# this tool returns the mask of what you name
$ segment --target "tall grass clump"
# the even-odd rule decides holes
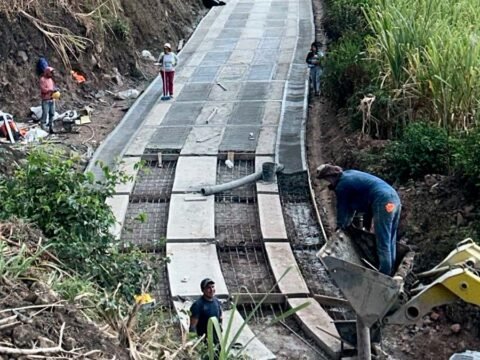
[[[439,0],[370,0],[370,6],[364,9],[372,34],[367,40],[368,57],[379,64],[381,70],[380,77],[381,86],[389,90],[393,98],[402,103],[411,121],[420,113],[423,118],[426,114],[444,128],[453,130],[471,128],[478,124],[479,119],[480,71],[480,0],[443,1]]]

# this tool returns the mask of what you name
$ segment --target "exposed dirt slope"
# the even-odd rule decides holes
[[[56,82],[62,90],[61,105],[66,109],[92,100],[92,94],[118,84],[111,80],[115,68],[128,79],[144,79],[139,64],[139,55],[144,48],[149,50],[157,57],[165,42],[170,42],[175,49],[180,40],[189,36],[205,11],[198,0],[185,0],[181,1],[169,0],[117,0],[80,2],[74,1],[58,1],[36,0],[28,2],[22,2],[15,0],[0,0],[0,43],[2,44],[0,54],[0,110],[12,113],[20,120],[28,114],[28,109],[39,104],[38,78],[35,72],[35,66],[39,56],[46,55],[51,66],[57,69]],[[62,27],[67,30],[59,30],[64,33],[68,30],[71,34],[85,38],[85,48],[82,52],[74,48],[68,55],[71,64],[67,67],[49,41],[35,26],[35,22],[46,30],[48,24]],[[85,73],[88,82],[80,86],[75,83],[69,74],[72,69]],[[22,7],[14,8],[16,3],[30,3]],[[98,8],[87,4],[103,4]],[[13,10],[7,16],[7,9]]]

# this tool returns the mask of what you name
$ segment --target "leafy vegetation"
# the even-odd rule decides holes
[[[480,15],[476,10],[480,5],[480,0],[441,1],[437,0],[327,0],[327,33],[334,41],[328,54],[324,76],[324,92],[339,105],[347,108],[352,127],[377,138],[396,140],[385,150],[382,173],[388,174],[390,179],[404,181],[410,178],[418,179],[427,173],[454,174],[461,176],[469,183],[479,186],[480,164],[478,126],[480,122]],[[372,154],[370,160],[375,162],[378,157]]]
[[[120,249],[118,242],[109,231],[116,221],[109,207],[105,202],[106,198],[112,195],[116,183],[128,179],[124,174],[110,171],[107,167],[103,168],[105,180],[100,183],[95,181],[93,174],[76,171],[78,159],[52,148],[43,149],[39,148],[32,150],[25,163],[20,166],[12,177],[0,178],[0,195],[3,205],[0,211],[0,219],[6,220],[13,216],[22,218],[36,224],[48,238],[51,249],[66,266],[87,277],[106,289],[115,289],[119,283],[124,284],[121,288],[123,295],[130,297],[139,289],[148,275],[154,273],[153,264],[145,255],[134,249]]]
[[[424,123],[419,122],[410,124],[399,141],[395,141],[389,144],[386,149],[384,155],[386,159],[386,166],[389,170],[387,172],[393,180],[407,181],[409,179],[419,179],[428,174],[443,174],[445,175],[449,173],[451,154],[450,139],[448,134],[444,129]]]

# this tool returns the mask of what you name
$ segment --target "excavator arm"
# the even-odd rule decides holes
[[[385,324],[414,324],[435,307],[460,300],[480,307],[480,279],[478,268],[480,265],[480,247],[474,243],[472,239],[467,239],[457,244],[456,248],[439,264],[431,270],[423,273],[417,274],[417,278],[428,281],[430,283],[420,285],[410,290],[414,295],[403,305],[392,313],[384,317],[381,321]]]
[[[471,239],[467,239],[457,244],[456,248],[445,259],[432,269],[413,276],[419,281],[411,288],[406,289],[405,280],[410,276],[413,264],[413,257],[408,250],[404,250],[398,265],[397,273],[392,277],[384,275],[373,269],[369,261],[364,258],[366,251],[359,251],[359,247],[350,238],[351,234],[337,233],[330,243],[320,251],[318,255],[328,270],[333,279],[357,315],[366,326],[370,327],[376,324],[412,324],[418,321],[435,307],[461,300],[480,307],[480,247]],[[367,235],[363,234],[363,245]]]

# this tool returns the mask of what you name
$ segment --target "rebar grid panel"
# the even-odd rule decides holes
[[[170,198],[174,181],[176,165],[178,161],[163,161],[160,168],[158,161],[154,161],[147,161],[144,167],[141,168],[137,176],[136,182],[132,194],[132,198],[142,198],[147,197],[153,199],[164,199],[166,200]]]
[[[273,351],[279,360],[295,359],[316,360],[326,360],[330,359],[326,353],[320,348],[315,343],[301,328],[293,316],[287,318],[273,325],[268,325],[276,317],[283,315],[286,310],[282,305],[275,305],[264,305],[260,307],[249,322],[249,326],[257,335],[259,340],[263,342],[271,351]],[[252,313],[254,305],[241,305],[238,309],[244,318]]]
[[[215,230],[217,243],[221,246],[246,246],[262,244],[262,238],[260,229],[258,209],[255,202],[247,198],[245,202],[219,201],[215,202]]]
[[[275,281],[269,267],[265,249],[261,243],[257,245],[231,246],[222,246],[218,247],[218,253],[223,274],[228,288],[230,292],[267,293],[273,289],[273,292],[278,293],[278,289],[275,285]]]
[[[324,295],[341,298],[343,297],[340,291],[333,282],[328,272],[316,255],[325,242],[322,236],[315,214],[315,210],[311,201],[307,173],[297,173],[290,175],[279,175],[278,180],[281,200],[288,237],[292,243],[294,254],[300,269],[310,291],[315,294]]]
[[[217,167],[217,184],[222,184],[239,179],[251,174],[255,172],[254,160],[234,160],[234,165],[231,169],[227,167],[224,160],[218,160]],[[237,201],[254,202],[256,197],[255,183],[250,183],[234,189],[227,191],[215,194],[215,202],[231,202],[235,200]]]
[[[170,318],[174,317],[173,316],[173,306],[171,302],[171,296],[167,272],[167,264],[168,260],[165,251],[165,247],[163,247],[161,251],[153,253],[150,261],[154,262],[154,266],[157,271],[157,274],[152,274],[154,277],[154,281],[152,281],[151,288],[149,291],[156,302],[157,306],[160,306],[166,311],[170,314]]]
[[[165,247],[164,240],[166,236],[167,224],[168,219],[169,201],[162,199],[152,199],[145,198],[141,199],[135,199],[130,202],[127,209],[124,226],[122,230],[121,239],[122,243],[126,245],[130,244],[137,246],[144,251],[148,251],[161,249]]]

